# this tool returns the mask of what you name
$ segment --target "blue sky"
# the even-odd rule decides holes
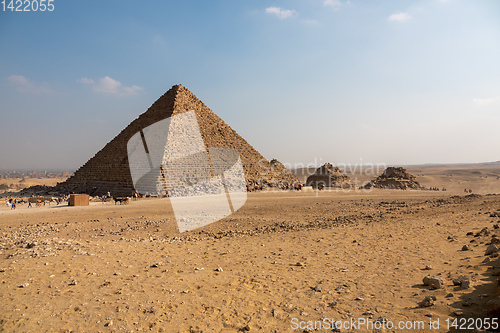
[[[183,84],[267,158],[276,158],[289,165],[304,163],[375,163],[400,164],[500,161],[500,2],[496,0],[468,1],[453,0],[391,1],[296,0],[278,1],[109,1],[54,0],[53,12],[0,12],[0,169],[77,169],[174,84]]]

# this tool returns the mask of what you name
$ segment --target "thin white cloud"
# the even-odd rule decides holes
[[[18,92],[24,92],[36,94],[43,94],[53,92],[46,84],[38,84],[32,81],[21,75],[10,75],[7,79],[10,85],[14,86]]]
[[[138,93],[139,91],[143,90],[143,88],[139,86],[135,85],[133,85],[129,87],[122,87],[123,91],[128,95],[134,95]]]
[[[315,26],[319,24],[320,23],[316,20],[312,19],[306,19],[302,21],[304,23],[308,25]]]
[[[486,98],[474,98],[473,101],[476,104],[482,106],[486,106],[494,104],[498,102],[500,102],[500,96],[496,96],[498,97]]]
[[[331,7],[335,10],[339,10],[342,5],[343,5],[342,1],[338,0],[324,0],[323,5],[329,7]]]
[[[101,78],[96,81],[85,77],[79,79],[76,81],[86,85],[91,85],[93,91],[99,93],[124,96],[135,95],[144,88],[136,85],[128,86],[124,86],[118,81],[108,76],[104,76],[106,77]]]
[[[94,80],[84,77],[83,77],[79,79],[77,79],[77,82],[84,84],[93,84],[95,83]]]
[[[269,7],[265,9],[265,12],[268,14],[276,15],[279,19],[284,19],[292,17],[297,15],[297,13],[295,10],[291,9],[292,10],[284,9],[283,9],[279,7]]]
[[[411,17],[408,13],[402,12],[399,13],[390,15],[388,19],[390,21],[403,22],[407,21],[411,19]]]

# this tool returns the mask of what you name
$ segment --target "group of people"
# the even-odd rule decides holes
[[[298,191],[302,190],[303,185],[299,183],[290,184],[286,183],[281,183],[277,185],[276,186],[264,184],[256,184],[251,186],[247,185],[246,188],[247,192],[262,191],[268,188],[276,189],[276,188],[284,191],[293,190]]]
[[[432,191],[440,191],[440,189],[437,187],[430,187],[429,190]],[[441,191],[447,191],[447,189],[443,187],[441,190]]]
[[[7,205],[7,206],[11,208],[11,210],[15,210],[17,205],[17,199],[13,199],[11,198],[9,199],[5,199],[5,201]]]

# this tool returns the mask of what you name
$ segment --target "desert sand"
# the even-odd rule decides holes
[[[179,234],[168,199],[140,199],[125,205],[97,202],[85,207],[51,206],[27,208],[25,203],[12,210],[3,204],[0,209],[0,330],[8,332],[73,332],[123,331],[204,332],[301,332],[315,321],[331,319],[359,323],[359,319],[406,325],[425,325],[424,329],[390,329],[378,331],[450,331],[446,320],[488,317],[486,303],[497,296],[496,282],[500,267],[495,255],[486,256],[485,251],[500,224],[500,195],[465,195],[459,185],[473,184],[475,173],[454,172],[456,186],[445,192],[402,190],[251,192],[243,208],[226,218],[202,228]],[[436,169],[415,172],[419,179],[440,186],[453,176]],[[423,278],[428,275],[441,277],[443,285],[438,289],[423,285]],[[493,176],[475,184],[500,193]],[[465,289],[452,283],[460,275],[469,276],[472,285]],[[341,328],[342,332],[377,332],[365,325],[352,329]],[[419,306],[426,296],[435,296],[435,303],[428,307]],[[438,320],[440,326],[430,330],[429,322]]]

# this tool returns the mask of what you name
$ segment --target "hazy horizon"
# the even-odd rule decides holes
[[[367,168],[365,167],[373,166],[374,168],[383,166],[390,167],[403,167],[407,168],[416,167],[427,167],[440,166],[444,167],[451,166],[467,166],[496,164],[500,164],[500,161],[490,161],[488,162],[466,163],[428,163],[407,165],[403,164],[387,164],[383,163],[373,164],[369,163],[361,165],[359,164],[352,164],[346,163],[334,164],[334,166],[339,166],[341,169],[345,166],[348,172],[350,169],[355,170],[360,167]],[[28,168],[6,169],[0,169],[0,173],[5,172],[44,172],[42,171],[57,173],[64,172],[68,172],[73,173],[81,167],[74,169],[38,169]],[[325,161],[324,163],[319,165],[315,165],[312,163],[297,163],[293,169],[294,164],[290,170],[298,170],[304,168],[317,168],[323,165],[325,163],[330,163],[332,162]],[[290,165],[285,165],[286,168]]]
[[[207,3],[158,1],[139,4],[131,1],[89,1],[55,2],[53,12],[18,12],[0,11],[0,43],[5,47],[0,62],[0,170],[77,170],[173,85],[183,84],[267,159],[276,158],[286,165],[316,163],[401,165],[483,163],[499,161],[500,83],[500,2],[493,0],[478,2],[456,0],[388,1],[381,3],[335,0],[247,1],[235,2],[226,0]]]

